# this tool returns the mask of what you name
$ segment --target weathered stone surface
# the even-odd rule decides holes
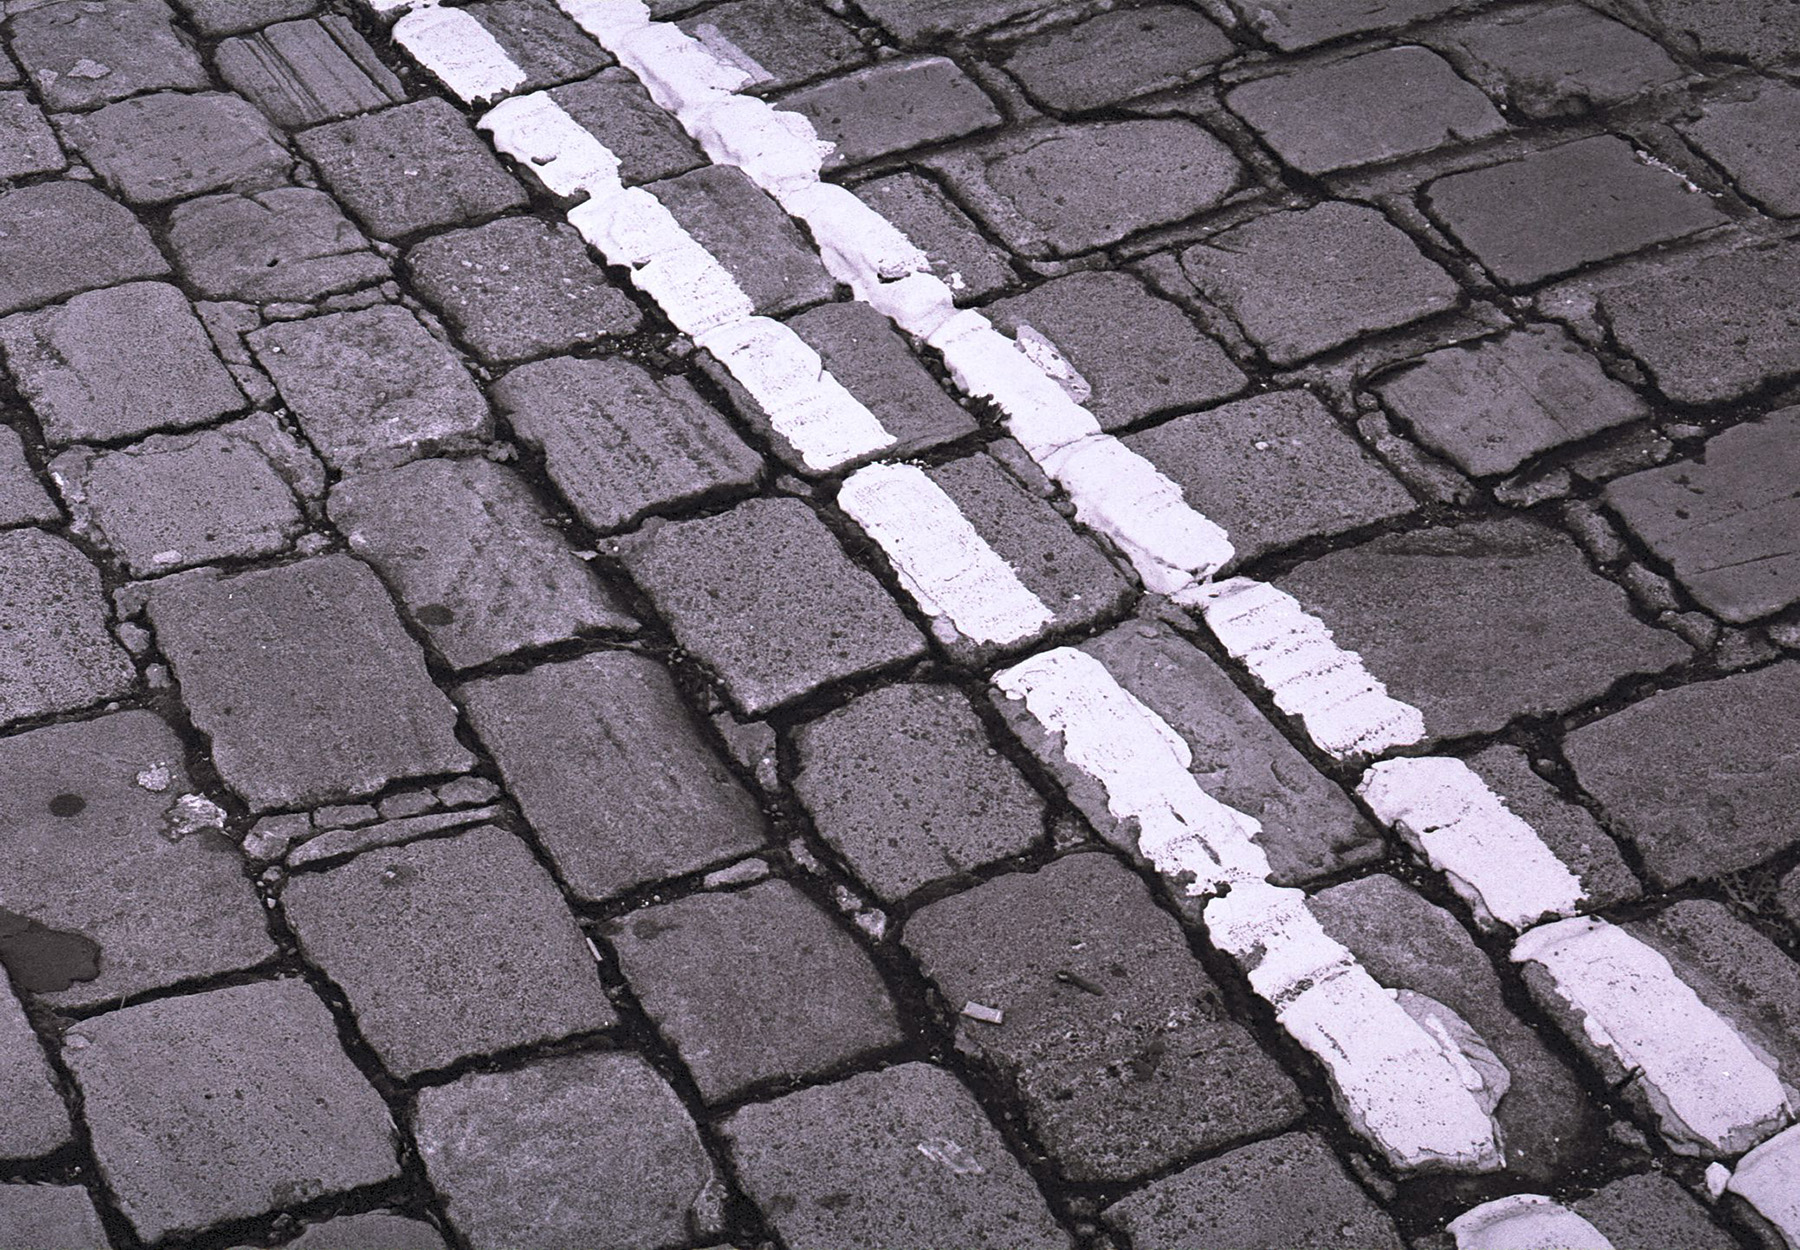
[[[0,92],[0,178],[13,179],[61,170],[67,164],[55,134],[39,109],[23,91]]]
[[[1408,514],[1417,507],[1411,495],[1347,433],[1317,399],[1306,391],[1272,392],[1175,419],[1126,437],[1124,441],[1180,485],[1189,504],[1226,529],[1237,552],[1234,564],[1248,564],[1269,553],[1310,538],[1329,536]]]
[[[319,0],[174,0],[200,32],[209,36],[229,35],[256,28],[278,20],[303,16],[313,11]]]
[[[0,313],[9,313],[123,281],[160,276],[169,269],[144,227],[122,206],[85,183],[58,180],[0,194]]]
[[[1800,216],[1800,89],[1778,82],[1765,82],[1745,98],[1714,101],[1706,105],[1698,121],[1681,126],[1682,131],[1730,177],[1740,192],[1777,217]]]
[[[1535,120],[1565,116],[1617,104],[1681,80],[1683,72],[1659,45],[1641,33],[1579,4],[1565,4],[1539,11],[1505,12],[1430,37],[1433,43],[1461,54],[1459,61],[1472,79],[1505,105]]]
[[[26,457],[22,441],[18,433],[10,426],[0,426],[0,527],[57,521],[60,515],[39,481]]]
[[[391,304],[270,325],[245,337],[311,441],[334,468],[347,471],[388,467],[430,452],[464,448],[487,436],[492,426],[485,399],[460,361],[406,309]]]
[[[458,692],[472,722],[564,881],[581,898],[600,900],[642,884],[691,873],[758,847],[766,836],[755,804],[696,730],[668,674],[652,660],[631,653],[606,651],[516,674],[476,681]],[[548,734],[562,744],[556,752],[542,749]]]
[[[106,612],[97,571],[72,544],[41,531],[30,529],[0,533],[0,630],[8,639],[0,654],[0,725],[24,718],[75,710],[127,692],[137,676],[134,667],[106,629]]]
[[[1017,1092],[1033,1130],[1063,1175],[1075,1181],[1125,1180],[1166,1166],[1187,1155],[1279,1128],[1299,1115],[1299,1094],[1242,1027],[1226,1019],[1214,984],[1191,954],[1177,922],[1159,909],[1138,878],[1106,854],[1071,855],[1035,872],[1005,876],[919,910],[907,923],[903,939],[951,1005],[972,1001],[1005,1012],[1000,1025],[957,1017],[956,1043]]]
[[[1119,101],[1192,82],[1209,74],[1215,64],[1236,51],[1228,37],[1194,10],[1169,4],[1153,4],[1135,9],[1101,13],[1072,26],[1056,28],[1022,41],[1003,64],[1038,104],[1061,113],[1097,109]]]
[[[479,0],[464,7],[499,42],[511,61],[523,71],[526,80],[519,90],[533,90],[586,77],[613,63],[609,56],[550,0]]]
[[[12,47],[47,106],[54,110],[87,109],[148,90],[167,89],[205,90],[210,84],[203,65],[190,47],[174,32],[171,9],[161,0],[85,0],[81,3],[59,2],[28,7],[12,16]]]
[[[426,1171],[445,1199],[448,1216],[476,1250],[527,1245],[545,1250],[645,1250],[686,1245],[718,1230],[721,1183],[689,1117],[672,1089],[641,1059],[629,1053],[589,1053],[550,1058],[504,1073],[471,1073],[450,1084],[421,1091],[415,1129]]]
[[[1629,142],[1616,136],[1601,135],[1541,151],[1515,160],[1438,179],[1425,188],[1429,210],[1506,286],[1516,288],[1725,223],[1726,219],[1709,198],[1688,187],[1677,173],[1641,161]]]
[[[14,1183],[0,1185],[0,1244],[23,1246],[38,1244],[65,1247],[102,1247],[109,1242],[86,1190],[79,1186]]]
[[[1608,377],[1597,361],[1559,327],[1532,326],[1499,336],[1433,351],[1377,383],[1373,389],[1421,442],[1476,477],[1510,473],[1538,454],[1648,416],[1648,409],[1632,391]]]
[[[1283,51],[1293,51],[1346,35],[1383,30],[1438,15],[1458,6],[1464,0],[1373,0],[1348,6],[1337,0],[1230,0],[1250,28]]]
[[[105,181],[129,203],[152,206],[208,192],[265,190],[285,181],[293,163],[275,131],[253,105],[235,96],[218,93],[188,94],[165,92],[134,98],[62,120],[64,136]]]
[[[744,1108],[722,1123],[741,1180],[792,1250],[885,1250],[898,1246],[956,1246],[970,1250],[1066,1250],[1070,1241],[1055,1225],[1038,1192],[973,1099],[947,1071],[921,1063],[908,1063]]]
[[[726,420],[681,377],[659,378],[617,357],[598,360],[561,357],[521,366],[492,388],[492,395],[521,441],[543,451],[550,476],[587,526],[604,533],[625,528],[651,512],[710,498],[744,494],[761,479],[762,460],[737,437]]]
[[[985,298],[1017,283],[1006,254],[982,236],[974,222],[933,183],[915,173],[903,172],[860,184],[854,189],[856,194],[895,225],[928,256],[931,271],[953,289],[959,303]]]
[[[707,163],[672,115],[657,106],[630,72],[615,66],[583,81],[555,88],[548,94],[620,159],[620,177],[627,186],[673,177]]]
[[[51,1153],[71,1141],[70,1121],[38,1039],[12,989],[0,983],[0,1159],[30,1159]],[[0,1231],[7,1227],[8,1187],[0,1187]],[[17,1240],[1,1244],[29,1245],[27,1241]]]
[[[1666,691],[1568,734],[1563,745],[1581,786],[1601,801],[1615,829],[1634,844],[1653,878],[1664,887],[1750,866],[1786,848],[1796,836],[1791,816],[1800,802],[1800,753],[1791,731],[1793,710],[1800,697],[1800,664],[1790,660],[1766,668]]]
[[[1616,1247],[1654,1246],[1672,1250],[1730,1250],[1738,1244],[1731,1236],[1708,1219],[1705,1208],[1670,1177],[1660,1172],[1624,1177],[1569,1205],[1575,1212],[1586,1219]]]
[[[1795,23],[1791,8],[1777,0],[1617,0],[1623,10],[1639,24],[1663,35],[1666,43],[1687,54],[1764,65],[1792,58],[1800,53],[1800,24]]]
[[[161,427],[184,427],[206,423],[246,405],[244,397],[215,353],[205,329],[178,288],[160,283],[133,283],[78,295],[58,307],[14,315],[0,322],[0,345],[19,390],[31,405],[50,444],[131,437]]]
[[[62,1010],[93,1007],[187,980],[250,967],[276,953],[264,923],[262,905],[222,830],[180,834],[179,805],[196,791],[184,770],[185,747],[162,720],[147,711],[127,711],[90,721],[51,726],[0,741],[0,767],[9,778],[10,803],[0,815],[0,853],[11,866],[0,888],[0,907],[61,934],[77,934],[98,946],[98,975],[71,981],[72,968],[38,967],[43,979],[21,985]]]
[[[1134,1250],[1305,1250],[1355,1246],[1360,1250],[1401,1250],[1403,1244],[1390,1219],[1371,1202],[1320,1140],[1308,1133],[1292,1133],[1234,1150],[1163,1179],[1104,1210],[1105,1224],[1130,1236]]]
[[[750,501],[716,517],[665,525],[641,536],[622,553],[629,573],[646,591],[686,649],[715,671],[740,711],[755,717],[827,684],[904,663],[923,654],[923,639],[873,578],[849,562],[828,530],[801,501],[782,498]]]
[[[868,0],[863,10],[903,43],[921,42],[933,36],[973,34],[1010,19],[1038,15],[1069,6],[1067,0]]]
[[[789,320],[788,325],[819,354],[827,371],[870,410],[903,451],[955,440],[976,432],[976,422],[923,366],[917,354],[884,316],[859,301],[822,304]],[[752,398],[740,388],[730,387],[734,403],[766,422]]]
[[[649,186],[680,224],[727,269],[751,299],[759,315],[779,315],[831,298],[837,288],[812,247],[781,207],[737,168],[710,165]]]
[[[590,258],[581,237],[567,224],[550,224],[531,217],[504,218],[482,226],[438,236],[409,250],[406,262],[422,297],[439,309],[476,353],[489,363],[521,360],[592,343],[604,336],[630,334],[642,326],[642,314],[633,302],[607,280],[604,270]]]
[[[1661,672],[1691,655],[1675,635],[1643,625],[1630,614],[1626,592],[1590,571],[1578,548],[1560,533],[1522,517],[1386,535],[1301,565],[1276,583],[1324,621],[1341,646],[1357,651],[1393,696],[1421,708],[1429,734],[1440,739],[1498,730],[1517,716],[1538,716],[1566,711],[1603,695],[1614,681],[1628,674]]]
[[[168,239],[183,274],[205,297],[251,302],[304,301],[385,280],[391,275],[388,263],[370,250],[366,239],[325,193],[311,188],[283,187],[247,196],[227,195],[206,197],[178,204],[170,213]]]
[[[393,240],[427,229],[455,225],[525,205],[524,193],[458,111],[444,99],[434,97],[319,126],[297,137],[302,152],[312,161],[331,190],[372,235]]]
[[[1532,827],[1556,857],[1575,874],[1590,905],[1596,908],[1639,896],[1643,890],[1609,835],[1586,809],[1562,797],[1551,785],[1533,771],[1523,750],[1505,743],[1493,745],[1467,758],[1466,763],[1500,796],[1507,807]]]
[[[296,129],[405,101],[406,95],[401,83],[382,63],[347,18],[329,14],[321,19],[292,21],[273,25],[246,37],[225,40],[214,53],[220,73],[232,88],[249,98],[283,128]]]
[[[1290,365],[1371,332],[1393,328],[1456,307],[1460,293],[1449,275],[1422,255],[1410,239],[1374,209],[1329,201],[1309,210],[1273,213],[1225,231],[1181,253],[1181,269],[1204,295],[1228,309],[1274,364]]]
[[[1788,872],[1781,880],[1775,901],[1779,910],[1792,926],[1800,929],[1800,867]]]
[[[359,1215],[341,1216],[308,1227],[299,1237],[285,1245],[284,1250],[445,1250],[445,1242],[437,1230],[427,1223],[385,1212],[371,1212]]]
[[[631,913],[609,929],[625,976],[644,1008],[691,1072],[702,1097],[710,1102],[727,1098],[761,1082],[814,1076],[864,1054],[897,1045],[904,1039],[891,1002],[875,968],[855,942],[791,884],[768,880],[738,893],[703,893]],[[730,949],[732,959],[717,959],[719,951]]]
[[[864,63],[869,56],[854,31],[835,15],[809,6],[798,6],[782,0],[731,0],[681,22],[682,28],[723,59],[752,73],[754,91],[775,91]]]
[[[301,979],[282,979],[154,1001],[82,1021],[64,1036],[64,1057],[77,1079],[101,1170],[122,1211],[146,1241],[386,1180],[399,1175],[389,1111],[341,1049],[331,1015]]]
[[[419,649],[403,628],[379,582],[366,566],[345,555],[330,555],[225,579],[205,572],[184,574],[156,583],[148,602],[159,645],[171,661],[196,727],[209,736],[219,774],[256,810],[314,805],[344,796],[376,793],[397,778],[463,771],[473,762],[453,736],[455,710],[430,681]]]
[[[916,60],[892,60],[786,95],[780,105],[809,118],[821,139],[837,145],[824,161],[827,170],[857,165],[887,155],[953,139],[1001,124],[1003,118],[988,97],[955,63],[944,57],[928,57]]]

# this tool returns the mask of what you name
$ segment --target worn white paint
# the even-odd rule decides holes
[[[887,219],[846,188],[830,183],[813,181],[783,197],[784,208],[808,223],[829,274],[859,294],[928,270],[929,258]]]
[[[723,265],[682,227],[663,203],[643,188],[632,188],[601,198],[592,199],[570,210],[567,217],[588,243],[600,251],[610,263],[631,269],[633,283],[656,302],[676,328],[698,339],[709,332],[746,322],[754,316],[754,303]]]
[[[1746,1154],[1737,1166],[1725,1188],[1748,1202],[1758,1214],[1779,1232],[1789,1250],[1800,1250],[1800,1127],[1791,1127]]]
[[[1610,1241],[1581,1216],[1540,1194],[1515,1194],[1474,1207],[1447,1225],[1458,1250],[1613,1250]]]
[[[1021,323],[1015,335],[1015,345],[1039,370],[1056,382],[1076,404],[1085,404],[1092,398],[1093,388],[1053,340],[1030,325]]]
[[[522,86],[528,77],[493,36],[472,15],[459,9],[433,7],[416,8],[402,16],[392,29],[392,36],[417,62],[466,103],[478,103],[499,98]]]
[[[544,91],[508,98],[487,112],[478,122],[478,128],[488,133],[497,149],[526,167],[553,194],[564,198],[603,197],[621,192],[619,159]]]

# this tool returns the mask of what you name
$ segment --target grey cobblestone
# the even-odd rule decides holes
[[[973,34],[1013,18],[1037,15],[1057,9],[1064,0],[866,0],[863,9],[904,45],[922,42],[933,36]]]
[[[71,1141],[70,1121],[38,1039],[11,987],[0,986],[0,1096],[0,1159],[29,1159],[49,1154]],[[0,1187],[0,1230],[5,1230],[10,1218],[20,1218],[7,1209],[19,1204],[10,1187]],[[9,914],[3,922],[10,925],[14,920]],[[21,1239],[9,1244],[26,1245]]]
[[[972,134],[1000,124],[1002,116],[984,93],[955,63],[941,56],[909,61],[888,61],[784,96],[781,106],[810,118],[821,139],[837,146],[824,162],[827,170],[857,165],[892,154]]]
[[[1034,100],[1046,108],[1064,112],[1098,109],[1119,101],[1174,87],[1203,78],[1236,50],[1228,37],[1196,11],[1168,4],[1153,4],[1138,8],[1097,14],[1071,26],[1055,28],[1023,40],[1003,63]]]
[[[831,298],[837,288],[811,245],[780,206],[736,168],[710,165],[648,187],[684,228],[723,264],[749,297],[760,315],[779,315]]]
[[[1336,0],[1229,0],[1250,28],[1281,50],[1294,51],[1350,34],[1378,31],[1439,15],[1458,6],[1463,0],[1375,0],[1347,7]]]
[[[903,231],[927,256],[933,272],[953,289],[959,303],[986,298],[1016,283],[1006,254],[987,241],[963,211],[950,201],[933,183],[913,173],[900,173],[860,184],[855,193]]]
[[[962,438],[977,431],[976,422],[923,366],[908,343],[879,312],[860,302],[826,303],[789,319],[788,325],[819,354],[827,371],[870,410],[901,449],[921,448]],[[760,427],[769,423],[755,400],[736,385],[726,387],[740,411]],[[774,442],[786,443],[771,427],[767,434]]]
[[[228,35],[254,29],[279,20],[305,16],[318,8],[318,0],[174,0],[203,34],[213,36]]]
[[[808,5],[796,5],[780,0],[729,0],[680,23],[682,28],[703,42],[715,54],[753,74],[752,88],[758,91],[773,91],[860,65],[869,57],[855,33],[836,15]]]
[[[302,187],[283,187],[252,195],[208,196],[179,204],[170,212],[168,241],[184,276],[204,295],[214,300],[240,300],[249,302],[308,301],[337,292],[382,281],[390,276],[389,264],[370,250],[367,241],[324,192]]]
[[[1800,112],[1800,89],[1776,81],[1765,81],[1747,96],[1708,104],[1699,118],[1680,129],[1729,175],[1740,192],[1777,217],[1800,216]]]
[[[59,119],[64,139],[130,204],[153,206],[208,192],[265,190],[286,181],[293,163],[280,138],[254,106],[239,97],[217,93],[188,94],[165,92],[124,100],[90,113]]]
[[[224,40],[214,53],[221,77],[235,90],[254,101],[279,127],[296,129],[401,102],[407,97],[398,79],[382,63],[346,18],[331,14],[320,19],[283,22],[244,37]]]
[[[437,1230],[427,1223],[383,1212],[371,1212],[359,1215],[341,1216],[312,1225],[285,1246],[284,1250],[446,1250],[446,1244]]]
[[[0,527],[53,522],[62,516],[37,478],[27,458],[18,432],[9,426],[0,426]]]
[[[1504,743],[1492,745],[1469,757],[1466,762],[1502,798],[1508,808],[1525,820],[1557,857],[1575,874],[1591,907],[1603,907],[1641,895],[1642,888],[1610,836],[1586,809],[1562,797],[1550,784],[1533,771],[1523,750]]]
[[[609,68],[584,81],[553,88],[549,95],[621,159],[620,178],[629,186],[673,177],[705,164],[705,158],[687,137],[677,121],[669,114],[655,106],[633,75],[621,68]]]
[[[520,90],[533,90],[584,78],[611,64],[613,60],[550,0],[479,0],[464,7],[497,41],[526,77]]]
[[[1652,39],[1581,4],[1563,4],[1537,11],[1500,12],[1431,37],[1431,42],[1459,54],[1470,76],[1499,102],[1534,120],[1557,118],[1614,105],[1681,81],[1684,72]]]
[[[66,162],[56,136],[43,114],[23,91],[0,92],[0,178],[14,179],[63,170]]]
[[[98,1219],[88,1192],[78,1185],[0,1184],[0,1244],[19,1245],[41,1244],[72,1247],[105,1246],[108,1237]]]
[[[56,110],[85,109],[146,91],[164,89],[205,90],[210,84],[201,61],[172,27],[172,12],[163,0],[63,0],[24,8],[11,21],[12,47],[47,106]]]
[[[125,694],[137,677],[134,667],[106,629],[106,614],[98,574],[77,549],[64,540],[34,529],[0,533],[0,629],[9,637],[6,649],[0,652],[0,726],[27,717],[70,711]]]
[[[123,207],[90,186],[77,182],[53,181],[0,194],[0,313],[10,313],[123,281],[161,276],[169,267],[155,247],[147,230]]]
[[[1800,55],[1800,28],[1779,0],[1747,0],[1723,5],[1712,0],[1616,0],[1628,16],[1662,34],[1673,47],[1690,54],[1763,65]]]
[[[1705,1209],[1671,1177],[1660,1173],[1646,1173],[1616,1180],[1570,1206],[1616,1246],[1656,1246],[1674,1250],[1731,1250],[1737,1243],[1729,1234],[1708,1219]]]

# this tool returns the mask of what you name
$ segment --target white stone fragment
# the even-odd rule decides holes
[[[169,764],[160,762],[135,773],[135,779],[137,786],[154,793],[161,793],[166,791],[172,783],[172,773]]]
[[[471,14],[453,8],[431,7],[409,11],[393,27],[393,37],[413,58],[467,104],[497,99],[524,84],[527,76],[492,35]]]
[[[1074,403],[1085,404],[1092,396],[1092,387],[1050,338],[1028,324],[1021,324],[1015,335],[1016,348],[1049,378],[1057,383]]]
[[[1418,850],[1469,904],[1487,928],[1505,925],[1520,931],[1544,919],[1574,915],[1585,895],[1579,879],[1562,863],[1528,823],[1508,809],[1502,799],[1462,760],[1444,757],[1398,758],[1373,765],[1365,774],[1357,790],[1378,817]]]
[[[897,464],[876,464],[858,470],[845,481],[838,497],[839,505],[880,545],[904,587],[926,614],[945,620],[959,634],[980,643],[1009,643],[1031,637],[1055,618],[1053,612],[1020,580],[1015,570],[994,551],[957,507],[953,500],[917,466]]]
[[[1585,1219],[1547,1197],[1534,1194],[1515,1194],[1474,1207],[1447,1225],[1458,1250],[1612,1250],[1611,1242]]]
[[[965,1002],[960,1014],[968,1018],[994,1025],[1004,1024],[1004,1012],[1000,1009],[970,1000]]]
[[[486,113],[478,123],[478,128],[489,133],[497,149],[524,165],[552,194],[566,198],[589,196],[599,198],[621,190],[619,159],[544,91],[507,99]]]
[[[813,181],[797,191],[781,196],[783,208],[806,223],[827,269],[835,279],[851,287],[859,299],[867,299],[866,292],[929,269],[929,258],[888,220],[847,189],[835,184]]]
[[[1709,1164],[1702,1175],[1709,1198],[1716,1201],[1724,1194],[1732,1177],[1731,1169],[1722,1163],[1715,1161]]]
[[[688,133],[715,163],[738,168],[758,186],[780,199],[817,183],[824,158],[833,150],[834,145],[820,140],[810,120],[801,114],[776,109],[758,98],[723,94],[677,114]]]
[[[659,199],[643,188],[633,188],[611,196],[586,202],[569,211],[567,218],[589,244],[599,249],[609,263],[631,268],[635,285],[655,301],[678,330],[697,337],[723,326],[744,322],[755,314],[752,301],[721,263],[683,228]]]
[[[1791,1127],[1745,1154],[1725,1188],[1747,1201],[1759,1215],[1779,1232],[1789,1250],[1800,1250],[1800,1127]]]
[[[1522,935],[1513,946],[1514,962],[1538,964],[1549,976],[1557,994],[1582,1016],[1587,1043],[1610,1056],[1641,1085],[1669,1147],[1681,1154],[1728,1156],[1747,1149],[1790,1122],[1792,1107],[1772,1063],[1759,1054],[1730,1022],[1705,1005],[1659,952],[1618,927],[1597,918],[1581,917],[1545,924]]]

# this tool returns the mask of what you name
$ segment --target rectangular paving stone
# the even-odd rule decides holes
[[[0,726],[25,718],[70,711],[125,694],[136,680],[136,669],[107,629],[107,612],[97,569],[69,542],[33,528],[0,533],[0,632],[7,636],[7,645],[0,649]]]
[[[294,162],[278,135],[255,107],[239,97],[220,93],[187,94],[164,92],[120,101],[93,112],[59,119],[64,138],[124,200],[135,205],[154,206],[208,192],[265,190],[287,181]]]
[[[780,206],[736,168],[712,165],[650,185],[648,189],[667,207],[679,224],[722,264],[750,298],[758,315],[780,315],[832,298],[837,286],[823,266],[817,253]]]
[[[211,85],[200,59],[172,26],[173,14],[164,0],[66,0],[56,3],[23,6],[11,19],[12,47],[45,104],[53,110],[85,109],[146,91],[164,89],[204,90]]]
[[[1385,30],[1439,15],[1458,7],[1465,0],[1371,0],[1347,6],[1340,0],[1231,0],[1232,5],[1251,29],[1284,52],[1296,51],[1346,35]]]
[[[72,1141],[69,1114],[55,1086],[53,1074],[23,1008],[10,987],[0,983],[0,1159],[31,1159],[52,1153]],[[7,1189],[0,1187],[0,1232],[7,1228]],[[0,925],[15,924],[10,914],[0,920]]]
[[[0,314],[31,308],[95,288],[166,274],[170,269],[148,233],[127,209],[84,182],[53,181],[0,193]]]
[[[107,1244],[107,1235],[98,1218],[88,1192],[80,1186],[21,1183],[0,1184],[0,1244],[27,1245],[33,1241],[60,1246],[102,1246]]]
[[[1628,141],[1613,135],[1601,135],[1548,149],[1508,162],[1440,178],[1426,186],[1425,201],[1430,212],[1507,288],[1529,287],[1545,279],[1723,224],[1727,220],[1707,196],[1692,189],[1675,173],[1641,161]]]
[[[1126,99],[1183,85],[1203,78],[1237,49],[1227,36],[1195,10],[1168,4],[1151,4],[1139,8],[1099,13],[1070,26],[1055,27],[1021,41],[1008,55],[1003,66],[1039,105],[1061,113],[1098,109]]]
[[[613,66],[581,82],[555,87],[548,94],[620,159],[620,179],[628,186],[669,178],[704,165],[707,160],[672,115],[656,105],[630,72]]]
[[[948,58],[937,56],[913,60],[890,60],[783,96],[780,106],[810,119],[821,140],[836,145],[823,164],[827,170],[859,165],[874,159],[972,134],[1001,124],[1003,118],[981,88]]]
[[[864,63],[869,56],[858,36],[841,18],[820,8],[789,3],[785,0],[731,0],[681,22],[682,29],[706,45],[714,55],[752,74],[751,88],[759,92],[778,90]]]
[[[718,516],[664,525],[642,534],[621,553],[628,571],[669,621],[680,644],[717,674],[734,704],[744,715],[757,716],[800,698],[824,685],[903,664],[923,655],[924,641],[879,583],[848,560],[822,522],[798,499],[754,499]]]
[[[721,1123],[739,1178],[791,1250],[885,1250],[899,1246],[955,1246],[973,1250],[1067,1250],[1071,1241],[1056,1225],[1037,1190],[970,1094],[945,1070],[922,1063],[908,1063],[746,1107]]]
[[[1742,0],[1729,4],[1710,3],[1706,0],[1636,0],[1632,15],[1655,28],[1665,44],[1706,56],[1763,66],[1800,55],[1800,31],[1787,8],[1777,0]]]
[[[381,1211],[339,1216],[309,1226],[299,1237],[285,1244],[291,1250],[330,1250],[334,1247],[342,1247],[346,1250],[447,1250],[442,1236],[431,1224]]]
[[[895,438],[895,450],[914,450],[973,435],[978,427],[974,419],[923,366],[918,355],[887,318],[862,302],[825,303],[789,319],[787,324],[820,355],[826,370],[873,413],[884,429]],[[769,423],[754,399],[736,385],[726,387],[745,416],[763,426]],[[772,441],[786,443],[770,429]]]
[[[26,456],[23,443],[18,432],[9,426],[0,426],[0,527],[37,523],[53,523],[61,519],[61,514],[51,501]]]
[[[259,106],[279,127],[296,129],[405,101],[405,89],[345,17],[329,14],[320,19],[281,22],[249,35],[223,41],[213,52],[220,74],[232,88]]]
[[[1567,116],[1614,105],[1680,81],[1684,72],[1654,40],[1581,4],[1564,4],[1537,11],[1501,12],[1431,36],[1431,43],[1458,53],[1463,70],[1498,101],[1530,119],[1539,120]]]
[[[906,923],[903,940],[948,1003],[976,1002],[1005,1013],[998,1025],[958,1015],[955,1044],[1021,1099],[1030,1126],[1060,1173],[1073,1182],[1124,1181],[1165,1167],[1186,1156],[1280,1128],[1299,1115],[1299,1094],[1243,1027],[1227,1019],[1213,981],[1195,960],[1176,921],[1160,910],[1138,878],[1104,852],[1070,855],[1034,872],[1004,876],[918,910]]]
[[[934,36],[951,35],[971,35],[1011,19],[1042,14],[1060,8],[1066,0],[869,0],[860,7],[903,44],[922,42]]]
[[[210,737],[213,757],[223,779],[256,811],[304,806],[378,792],[396,779],[464,771],[474,762],[454,738],[455,709],[430,681],[419,647],[405,632],[381,584],[367,567],[346,555],[329,555],[224,579],[208,573],[186,573],[155,583],[147,603],[159,646],[171,662],[195,726]]]
[[[33,175],[61,171],[67,164],[55,134],[43,114],[23,91],[0,92],[0,178],[12,180]]]
[[[1733,1250],[1738,1243],[1723,1229],[1709,1219],[1706,1209],[1667,1174],[1653,1172],[1620,1178],[1569,1205],[1616,1246],[1660,1246],[1672,1250]]]
[[[235,34],[284,19],[306,16],[318,7],[318,0],[174,0],[202,35],[215,36]]]
[[[162,999],[82,1021],[64,1036],[64,1057],[76,1076],[102,1175],[124,1215],[146,1242],[392,1179],[399,1175],[392,1121],[386,1106],[342,1050],[331,1014],[301,979],[284,979]]]
[[[259,304],[281,301],[308,302],[327,295],[388,280],[391,274],[389,263],[370,249],[368,241],[325,193],[312,188],[282,187],[255,194],[210,196],[181,203],[170,211],[167,239],[183,275],[203,296],[217,300],[235,300]]]
[[[667,671],[649,658],[626,652],[604,650],[573,660],[473,682],[457,691],[470,719],[563,880],[578,897],[596,902],[644,884],[694,872],[758,848],[767,836],[755,802],[696,729]],[[554,752],[543,749],[548,734],[560,744]]]
[[[933,183],[915,173],[903,172],[859,184],[853,190],[863,200],[901,230],[928,257],[930,271],[951,287],[959,304],[986,298],[1017,283],[1006,254],[987,240],[969,217]]]
[[[497,40],[511,61],[523,72],[526,80],[517,90],[535,90],[586,77],[613,63],[612,59],[550,0],[478,0],[463,7]]]
[[[1681,131],[1729,176],[1738,191],[1777,217],[1800,217],[1800,90],[1782,83],[1764,81],[1743,98],[1715,100],[1705,105],[1698,119],[1680,126]]]

